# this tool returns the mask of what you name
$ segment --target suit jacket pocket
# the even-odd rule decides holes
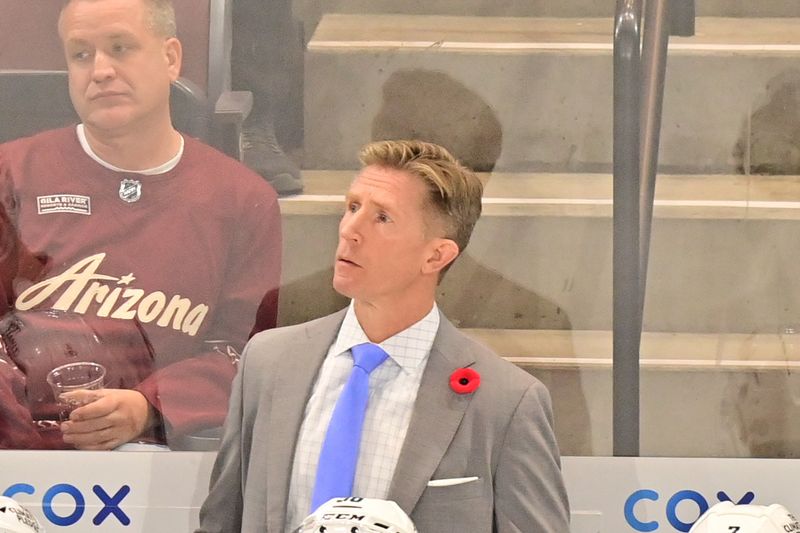
[[[486,495],[487,484],[483,478],[477,477],[465,477],[461,478],[451,478],[430,480],[423,494],[423,498],[430,498],[432,502],[445,501],[458,501],[475,498],[482,497]]]
[[[411,517],[420,533],[491,533],[492,527],[493,494],[491,484],[484,478],[479,478],[473,481],[442,486],[427,486],[412,513]]]

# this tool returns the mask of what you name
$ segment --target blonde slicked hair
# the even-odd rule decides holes
[[[481,213],[481,199],[483,191],[483,184],[474,172],[463,165],[444,148],[436,144],[415,140],[386,140],[373,142],[364,146],[359,155],[362,165],[367,166],[373,165],[404,171],[422,180],[426,186],[428,193],[427,203],[434,209],[434,213],[444,223],[446,236],[457,244],[460,254],[466,247],[469,241],[474,227]]]

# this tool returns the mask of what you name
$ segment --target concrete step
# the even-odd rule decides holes
[[[800,334],[793,330],[783,334],[712,334],[643,332],[641,352],[641,454],[648,456],[714,456],[799,457],[800,431],[793,422],[800,413]],[[612,336],[610,331],[465,329],[465,333],[493,348],[496,352],[541,379],[551,392],[557,439],[564,455],[610,455],[612,451]]]
[[[708,333],[773,333],[800,321],[800,279],[796,274],[800,251],[800,176],[659,176],[652,243],[645,318],[645,330]],[[440,306],[457,325],[466,328],[611,330],[612,184],[610,175],[494,174],[483,176],[487,180],[484,214],[464,255],[457,261],[439,288]],[[343,195],[354,173],[350,171],[305,171],[306,194],[280,199],[284,220],[284,284],[281,294],[280,322],[286,324],[301,322],[334,311],[347,303],[331,289],[332,260],[336,245],[338,221],[343,207]]]
[[[396,14],[419,15],[427,14],[440,15],[510,17],[610,17],[614,15],[615,4],[614,0],[573,0],[557,2],[542,0],[407,0],[400,2],[393,0],[294,0],[293,10],[312,30],[324,14]],[[800,3],[786,0],[765,0],[758,2],[746,0],[704,0],[695,2],[696,13],[701,16],[744,17],[800,17]]]
[[[441,142],[475,168],[509,171],[610,172],[612,148],[612,19],[526,18],[388,15],[325,15],[308,45],[305,86],[305,167],[312,169],[355,169],[358,146],[374,138],[418,136]],[[676,173],[733,173],[774,160],[781,173],[800,173],[794,130],[800,114],[795,94],[800,86],[796,65],[800,52],[799,19],[764,19],[698,18],[695,38],[672,38],[667,74],[660,156],[662,171]]]
[[[723,371],[780,370],[794,372],[800,371],[800,330],[788,329],[782,333],[768,334],[660,332],[645,331],[642,335],[640,362],[643,369],[666,371]],[[530,330],[516,329],[462,328],[463,332],[489,347],[504,358],[520,366],[541,369],[566,369],[570,370],[609,369],[613,366],[612,332],[607,330]]]

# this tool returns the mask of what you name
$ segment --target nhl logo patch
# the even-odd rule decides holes
[[[137,201],[141,198],[142,188],[140,181],[133,179],[124,179],[120,181],[119,194],[120,199],[128,203],[132,203]]]

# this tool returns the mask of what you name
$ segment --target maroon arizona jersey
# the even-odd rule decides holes
[[[260,177],[237,162],[187,136],[183,155],[173,170],[152,176],[111,171],[96,162],[81,149],[74,126],[0,145],[0,222],[10,219],[16,230],[16,253],[0,250],[3,275],[0,293],[21,314],[34,309],[54,309],[106,320],[138,321],[153,348],[156,369],[136,387],[162,415],[167,430],[176,436],[223,424],[230,387],[235,370],[230,350],[219,350],[220,345],[242,346],[251,331],[275,326],[277,315],[277,296],[281,259],[280,216],[276,193]],[[11,442],[16,447],[31,447],[37,443]],[[0,229],[0,242],[13,240],[4,235]],[[28,381],[27,387],[48,386]],[[260,323],[253,326],[257,310]]]

